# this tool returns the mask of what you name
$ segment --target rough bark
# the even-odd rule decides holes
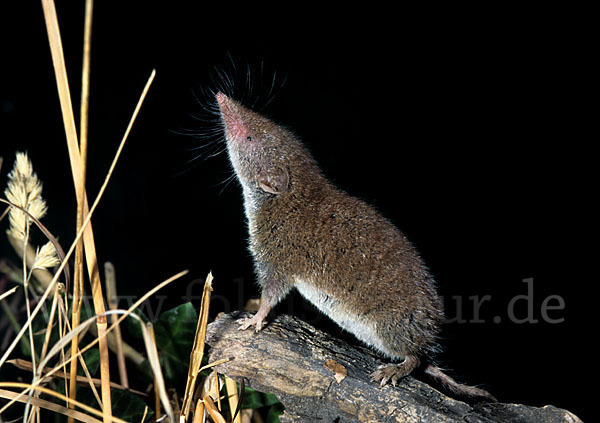
[[[275,394],[287,409],[280,422],[456,422],[483,423],[500,422],[523,423],[582,422],[573,413],[549,405],[540,408],[517,404],[483,403],[471,405],[451,398],[422,382],[410,376],[402,380],[397,387],[389,386],[381,388],[370,380],[370,372],[382,362],[368,349],[350,345],[323,332],[292,316],[280,315],[273,320],[259,333],[250,330],[240,331],[237,320],[249,314],[236,312],[221,317],[208,326],[207,342],[210,346],[210,362],[231,356],[235,359],[217,367],[217,371],[236,379],[244,378],[246,384],[260,391]]]

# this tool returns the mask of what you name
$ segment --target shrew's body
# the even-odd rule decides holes
[[[294,287],[320,310],[343,328],[396,363],[382,366],[373,373],[373,379],[384,385],[389,381],[395,384],[423,361],[429,362],[438,345],[436,340],[443,317],[442,305],[432,277],[415,249],[399,230],[369,205],[339,190],[323,176],[315,161],[297,138],[287,130],[219,93],[217,97],[225,132],[230,159],[243,189],[245,211],[249,226],[250,244],[258,280],[262,288],[262,304],[256,315],[242,324],[243,329],[253,326],[260,331],[268,313]],[[458,394],[483,399],[494,400],[490,394],[480,389],[458,384],[430,363],[424,371]]]

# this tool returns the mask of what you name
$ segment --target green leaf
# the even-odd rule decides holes
[[[192,348],[195,335],[198,315],[191,303],[186,303],[162,313],[154,325],[155,336],[161,362],[164,372],[166,378],[172,381],[186,376],[188,368],[190,355]]]
[[[271,406],[277,404],[281,404],[281,403],[275,395],[270,393],[265,393],[264,396],[264,405],[267,406]]]
[[[274,394],[261,392],[249,387],[245,387],[243,400],[241,408],[246,409],[253,409],[281,404],[280,402]]]
[[[245,387],[241,408],[244,409],[255,409],[260,408],[264,406],[263,399],[263,393],[255,390],[249,387]]]
[[[140,422],[147,404],[143,399],[125,390],[115,389],[111,389],[111,399],[113,416],[117,417],[129,422]],[[86,405],[99,409],[97,401],[90,388],[86,386],[79,386],[77,392],[77,400]],[[154,414],[150,407],[145,421],[153,421],[150,417]]]
[[[113,415],[126,421],[135,422],[141,421],[146,404],[142,399],[126,391],[113,389],[111,392],[111,398]],[[152,420],[148,418],[153,415],[153,411],[149,409],[146,419],[147,422]]]
[[[140,382],[149,383],[154,383],[154,374],[151,366],[147,358],[142,361],[140,365],[136,367],[136,375]]]
[[[143,338],[142,330],[140,326],[140,322],[137,319],[129,317],[125,319],[125,325],[129,334],[132,337],[141,341]],[[140,317],[144,322],[148,322],[149,320],[145,315],[141,309],[137,308],[131,313]]]
[[[285,408],[282,403],[279,403],[274,405],[270,408],[266,418],[266,423],[279,423],[280,421],[279,417],[284,413]]]

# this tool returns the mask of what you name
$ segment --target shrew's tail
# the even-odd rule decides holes
[[[428,364],[423,373],[425,373],[450,392],[460,397],[468,398],[474,400],[493,402],[498,402],[497,399],[488,392],[482,389],[459,383],[446,374],[438,367],[432,364]]]

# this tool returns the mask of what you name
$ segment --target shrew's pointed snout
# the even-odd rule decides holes
[[[240,106],[237,103],[221,92],[219,92],[215,95],[220,109],[221,118],[224,124],[226,139],[245,139],[249,136],[248,134],[249,130],[246,122],[244,118],[244,109]]]
[[[216,95],[216,99],[222,116],[226,121],[230,118],[234,116],[238,116],[240,109],[236,102],[231,99],[226,95],[219,91]]]
[[[228,98],[226,95],[219,91],[216,95],[216,98],[220,108],[222,109],[229,99]]]

